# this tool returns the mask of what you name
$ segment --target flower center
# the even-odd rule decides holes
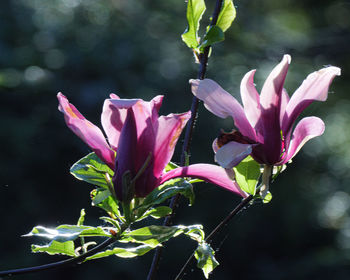
[[[217,146],[220,148],[227,143],[232,141],[237,142],[243,144],[254,144],[257,142],[253,141],[247,137],[242,135],[238,130],[233,129],[232,131],[227,133],[222,130],[221,131],[221,132],[217,139]]]

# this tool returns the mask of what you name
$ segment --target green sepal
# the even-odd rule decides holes
[[[204,12],[206,8],[204,0],[188,0],[186,18],[187,16],[188,26],[185,31],[181,36],[182,39],[188,47],[192,49],[196,49],[199,44],[198,31],[199,27],[199,23]]]
[[[113,177],[114,173],[104,162],[100,160],[94,152],[92,152],[86,156],[81,159],[72,166],[69,172],[78,179],[96,185],[105,189],[109,189],[108,181]]]
[[[154,190],[143,200],[142,204],[137,207],[133,210],[138,215],[136,216],[141,217],[146,211],[154,206],[159,204],[170,198],[175,195],[180,194],[184,196],[189,199],[190,205],[192,205],[194,201],[195,196],[194,194],[193,187],[187,180],[180,178],[176,178],[178,179],[173,179],[166,182]]]
[[[60,242],[53,240],[47,245],[42,246],[31,244],[31,249],[33,253],[43,252],[52,255],[58,254],[65,255],[73,257],[77,256],[75,252],[74,243],[73,241]]]
[[[31,232],[22,237],[29,237],[33,236],[42,237],[60,242],[72,241],[79,237],[87,237],[98,236],[111,237],[111,235],[108,231],[101,227],[82,226],[72,225],[61,225],[53,229],[40,226],[34,227]]]
[[[134,247],[122,248],[116,247],[112,249],[109,249],[91,256],[85,259],[85,261],[106,257],[113,255],[115,255],[122,258],[131,258],[144,255],[148,252],[153,249],[153,247],[145,245],[139,245],[141,246]]]
[[[236,16],[236,10],[232,1],[233,0],[224,0],[223,5],[219,14],[218,19],[216,25],[221,28],[221,29],[224,33],[231,25]]]
[[[215,258],[215,253],[211,246],[205,242],[202,242],[197,248],[194,254],[194,255],[197,260],[197,267],[201,269],[202,269],[203,272],[206,279],[210,278],[209,277],[209,273],[211,273],[219,264]]]
[[[211,26],[205,35],[203,39],[201,44],[200,44],[199,48],[201,52],[205,49],[204,48],[212,45],[219,42],[223,41],[225,38],[225,36],[223,30],[219,27],[215,25],[213,26]]]
[[[235,179],[238,184],[242,190],[250,194],[255,195],[256,190],[256,186],[258,182],[260,175],[261,175],[260,166],[250,155],[243,160],[235,167],[233,168],[235,173]]]
[[[176,226],[162,226],[153,225],[145,227],[129,232],[125,232],[122,236],[122,238],[118,241],[123,242],[128,242],[141,243],[150,246],[154,248],[161,245],[164,242],[168,241],[170,238],[175,237],[181,234],[184,234],[197,241],[199,236],[204,235],[201,225],[184,226],[180,225]],[[197,234],[194,233],[197,232]]]

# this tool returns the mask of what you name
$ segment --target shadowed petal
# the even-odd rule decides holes
[[[283,89],[283,86],[291,59],[290,55],[284,55],[282,60],[271,72],[265,82],[260,95],[261,113],[260,124],[263,128],[264,144],[266,163],[272,164],[280,160],[281,146],[282,145],[281,138],[280,115],[281,97]]]
[[[280,113],[280,117],[279,122],[280,120],[280,125],[282,128],[282,123],[286,108],[290,99],[290,98],[286,90],[284,89],[283,88],[281,96]]]
[[[107,164],[110,168],[114,169],[114,163],[115,153],[109,146],[101,130],[96,126],[84,118],[80,113],[75,107],[74,105],[70,104],[68,100],[62,93],[58,93],[57,97],[59,102],[59,109],[64,115],[65,120],[68,127],[80,138],[95,152],[97,156]]]
[[[118,152],[116,158],[116,172],[113,181],[114,186],[117,197],[120,201],[123,201],[123,175],[126,171],[130,171],[132,178],[137,175],[136,174],[138,170],[135,165],[135,160],[137,156],[137,149],[136,151],[137,143],[137,136],[135,118],[132,108],[127,109],[127,114],[124,125],[121,131],[120,136],[118,148]]]
[[[222,168],[219,166],[208,164],[195,164],[184,167],[180,167],[172,170],[168,172],[163,175],[160,184],[161,184],[168,180],[179,177],[188,177],[201,179],[209,183],[215,184],[239,195],[243,197],[247,197],[248,195],[240,189],[237,183],[229,178],[224,168]]]
[[[208,79],[200,80],[190,80],[192,92],[197,98],[203,101],[205,106],[209,111],[218,116],[222,118],[225,118],[229,116],[233,118],[235,125],[243,135],[248,137],[253,140],[256,140],[255,130],[253,129],[245,115],[244,110],[240,103],[231,95],[220,87],[217,83],[212,80]]]
[[[252,152],[252,148],[255,144],[242,144],[237,142],[231,141],[223,146],[219,149],[217,151],[215,155],[215,161],[219,163],[223,168],[228,168],[226,169],[232,168],[238,164],[246,157]]]
[[[331,83],[335,76],[339,76],[341,72],[339,67],[328,67],[312,73],[305,79],[300,87],[296,91],[291,98],[287,106],[285,114],[283,118],[282,130],[285,135],[292,127],[294,122],[303,110],[308,106],[315,100],[320,101],[325,101],[328,96],[328,89]]]
[[[287,162],[294,157],[306,142],[311,139],[318,136],[322,135],[325,129],[325,124],[320,118],[316,117],[306,117],[301,120],[297,125],[293,133],[292,139],[290,143],[288,151],[286,156],[283,160],[279,165],[283,164]]]
[[[183,129],[191,115],[191,112],[187,112],[182,114],[170,114],[167,116],[163,116],[159,117],[158,122],[158,129],[156,135],[156,142],[154,150],[154,172],[157,177],[161,175],[165,167],[171,159],[173,155],[176,143]]]

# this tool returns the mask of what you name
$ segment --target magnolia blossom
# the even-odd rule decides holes
[[[336,67],[327,67],[310,74],[290,98],[287,92],[283,87],[291,59],[290,55],[284,55],[283,59],[272,71],[267,78],[259,96],[253,81],[255,70],[248,72],[243,78],[241,85],[241,97],[243,106],[231,95],[220,87],[217,83],[209,79],[201,80],[190,80],[193,94],[204,102],[206,108],[214,114],[222,118],[233,117],[235,127],[239,130],[228,133],[224,133],[214,140],[213,147],[216,161],[225,168],[232,168],[250,153],[258,163],[269,165],[283,165],[293,158],[304,144],[310,139],[323,134],[325,126],[322,120],[317,117],[305,117],[298,122],[293,132],[293,126],[301,112],[314,101],[326,101],[328,94],[328,89],[335,76],[340,74],[340,69]]]
[[[162,102],[163,96],[158,96],[147,102],[140,99],[120,99],[116,94],[111,94],[109,99],[105,100],[101,117],[102,126],[108,140],[99,128],[84,118],[62,93],[58,93],[59,109],[64,115],[68,127],[88,145],[96,154],[102,160],[115,172],[113,180],[116,196],[121,201],[125,201],[128,190],[123,187],[127,175],[133,182],[132,196],[144,197],[157,187],[166,181],[178,177],[191,177],[198,178],[217,185],[245,197],[246,195],[235,182],[230,179],[222,167],[208,164],[196,164],[185,167],[176,168],[168,172],[163,171],[173,156],[175,146],[184,126],[190,117],[190,112],[179,114],[170,114],[166,116],[159,116],[158,112]]]

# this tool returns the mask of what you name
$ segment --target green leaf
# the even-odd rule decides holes
[[[192,205],[194,201],[194,194],[193,187],[187,180],[180,178],[176,178],[178,179],[173,179],[166,182],[154,190],[143,200],[142,204],[135,208],[134,210],[138,215],[139,217],[143,215],[148,209],[163,202],[169,198],[177,194],[181,194],[190,200],[190,205]]]
[[[198,246],[198,247],[195,252],[195,257],[197,260],[197,267],[201,268],[207,280],[209,277],[209,273],[211,273],[219,264],[215,258],[214,255],[215,254],[213,249],[207,243],[203,242]]]
[[[119,230],[120,230],[120,225],[118,221],[112,218],[108,217],[100,217],[100,219],[106,222],[111,224]]]
[[[136,221],[140,221],[150,216],[156,219],[158,219],[171,214],[172,210],[170,207],[164,206],[158,206],[160,207],[152,208],[147,211],[140,217],[136,219]]]
[[[106,257],[113,255],[115,255],[122,258],[131,258],[144,255],[148,252],[153,249],[153,247],[145,245],[140,245],[140,246],[128,248],[123,248],[115,247],[115,248],[104,251],[91,256],[85,259],[85,261],[95,259]]]
[[[175,169],[179,167],[178,165],[172,162],[169,162],[165,168],[164,172],[167,172],[171,170]]]
[[[82,226],[70,225],[60,225],[54,229],[41,226],[34,227],[31,232],[22,236],[27,237],[34,236],[47,238],[53,240],[60,242],[72,241],[79,237],[103,236],[108,237],[112,237],[107,230],[105,230],[101,227]]]
[[[120,242],[129,242],[142,243],[146,245],[150,246],[154,248],[161,245],[161,243],[168,241],[170,238],[175,237],[183,233],[189,236],[193,239],[197,240],[197,238],[202,234],[194,234],[195,231],[202,231],[202,225],[182,226],[183,225],[175,226],[160,226],[152,225],[150,226],[144,227],[133,231],[124,233]]]
[[[122,219],[122,216],[119,210],[118,201],[113,197],[108,189],[94,189],[90,194],[92,201],[92,205],[95,206],[99,207],[106,211],[110,216],[114,218],[118,218]]]
[[[186,44],[189,48],[196,49],[199,44],[198,32],[200,20],[206,8],[204,0],[188,0],[186,17],[187,15],[188,26],[184,33],[181,35],[182,39]]]
[[[104,162],[99,159],[95,153],[91,153],[81,159],[72,166],[70,170],[71,174],[76,177],[76,178],[101,187],[105,189],[109,189],[108,183],[112,177],[113,177],[114,173]]]
[[[221,29],[224,33],[231,25],[236,16],[236,10],[233,4],[232,0],[224,0],[224,2],[220,12],[219,15],[216,25],[221,28]]]
[[[74,257],[77,256],[74,249],[74,242],[72,241],[60,242],[53,240],[55,241],[51,241],[48,245],[41,246],[32,244],[31,248],[33,253],[42,252],[48,253],[48,254],[52,255],[57,254],[66,255]]]
[[[234,168],[235,175],[236,181],[242,190],[250,194],[255,195],[256,187],[257,184],[261,173],[260,170],[260,165],[250,156],[249,156],[242,160],[240,164],[235,167]]]
[[[202,50],[206,47],[213,45],[215,43],[217,43],[223,41],[225,38],[224,33],[221,28],[215,25],[213,26],[211,26],[208,31],[205,35],[202,42],[199,47]]]

